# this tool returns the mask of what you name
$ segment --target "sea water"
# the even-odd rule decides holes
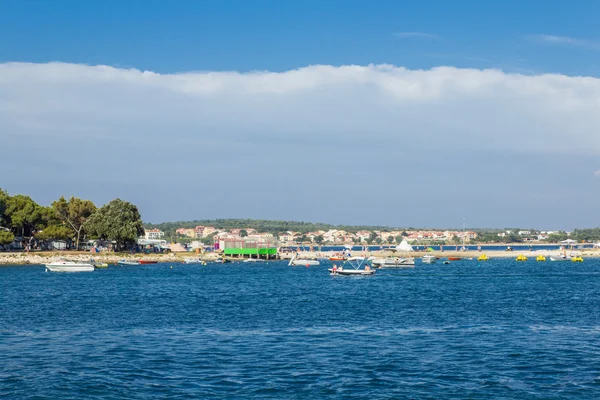
[[[486,262],[463,260],[449,264],[417,265],[414,269],[380,270],[372,277],[329,276],[326,262],[317,267],[288,267],[285,262],[194,265],[168,264],[117,267],[86,273],[49,273],[42,266],[0,267],[0,399],[204,399],[219,398],[372,399],[404,398],[539,399],[557,398],[600,399],[600,261],[588,259],[584,263],[493,260]]]

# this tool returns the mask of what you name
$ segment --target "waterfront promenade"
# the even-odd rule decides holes
[[[44,264],[62,258],[80,261],[86,261],[92,259],[98,262],[116,263],[120,260],[137,260],[141,259],[162,262],[170,262],[177,263],[189,258],[198,258],[209,262],[215,260],[221,256],[216,253],[199,254],[190,252],[159,254],[100,253],[92,254],[88,252],[56,251],[52,252],[6,252],[0,253],[0,265],[35,265]],[[393,252],[388,250],[366,251],[353,251],[351,256],[376,257],[404,257],[408,256],[419,258],[426,254],[431,254],[442,259],[453,257],[472,258],[477,259],[482,253],[491,258],[516,258],[520,253],[533,260],[537,255],[552,256],[556,257],[562,252],[558,250],[533,250],[529,251],[475,251],[471,250],[465,251],[434,251],[425,252],[421,251],[405,252]],[[337,251],[302,251],[298,253],[300,258],[326,259],[341,254]],[[583,250],[567,250],[567,255],[575,254],[584,258],[600,258],[600,249],[585,249]],[[279,253],[279,259],[290,259],[294,253]],[[239,260],[231,257],[232,261]]]

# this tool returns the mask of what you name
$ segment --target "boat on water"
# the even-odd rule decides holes
[[[140,259],[139,264],[156,264],[157,262],[158,261],[146,260],[141,260]]]
[[[317,266],[321,264],[318,260],[310,259],[302,259],[296,258],[296,255],[294,255],[288,264],[288,266]]]
[[[392,257],[388,258],[372,258],[371,262],[374,268],[393,268],[410,267],[414,267],[415,263],[414,258],[410,257],[403,258],[399,257]]]
[[[568,261],[568,259],[567,258],[559,257],[561,256],[557,257],[552,257],[551,255],[550,260],[551,262],[564,261]]]
[[[423,263],[432,264],[430,263],[435,263],[436,259],[437,258],[433,255],[426,255],[421,258]]]
[[[448,257],[448,260],[451,261],[458,261],[462,259],[461,257]]]
[[[95,263],[93,264],[96,269],[108,268],[109,267],[108,263]]]
[[[339,266],[335,265],[328,270],[332,276],[358,276],[373,275],[375,272],[375,270],[369,266],[368,261],[365,257],[349,257],[343,264]],[[344,268],[345,265],[348,268]]]
[[[259,259],[248,258],[243,261],[245,263],[261,263],[265,262],[265,260]]]
[[[116,263],[119,265],[125,266],[129,266],[140,265],[140,261],[134,260],[120,260]]]
[[[333,256],[335,257],[330,257],[329,260],[332,261],[343,261],[346,259],[343,257],[337,257]]]
[[[66,260],[58,260],[45,265],[46,271],[57,272],[89,272],[94,271],[95,267],[91,262],[86,262]]]
[[[199,264],[206,265],[206,262],[203,260],[196,258],[187,258],[189,259],[184,259],[184,263],[189,264]]]

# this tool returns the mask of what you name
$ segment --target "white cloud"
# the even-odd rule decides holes
[[[430,33],[422,32],[397,32],[393,34],[395,37],[404,39],[413,38],[424,39],[437,40],[441,40],[441,37],[439,35]]]
[[[596,41],[565,36],[548,35],[544,34],[538,34],[529,36],[530,39],[537,42],[553,45],[564,45],[583,48],[595,50],[600,50],[600,41]]]
[[[47,203],[61,195],[87,195],[100,202],[120,195],[140,204],[149,218],[157,220],[213,216],[268,217],[349,222],[408,223],[453,226],[445,209],[477,203],[483,216],[497,217],[499,226],[509,222],[494,210],[486,212],[485,207],[508,209],[507,203],[523,209],[523,193],[528,193],[527,179],[533,174],[537,183],[536,211],[526,214],[545,222],[539,198],[552,198],[555,179],[572,179],[582,172],[592,170],[600,153],[600,79],[553,74],[533,75],[509,74],[501,71],[441,67],[428,70],[410,70],[389,65],[341,66],[316,65],[283,72],[195,72],[168,74],[119,68],[58,63],[40,64],[0,63],[0,168],[5,172],[1,183],[9,190],[47,197]],[[369,190],[368,196],[327,195],[340,186],[345,190]],[[398,197],[407,202],[407,219],[387,220],[398,211]],[[584,188],[576,193],[572,206],[598,197]],[[571,205],[569,198],[561,198],[560,211]],[[510,221],[515,225],[535,225],[535,221]],[[295,193],[283,200],[275,193],[291,193]],[[208,210],[214,214],[193,214],[194,210]],[[546,203],[548,213],[559,212]],[[471,206],[468,211],[471,219],[476,211]],[[381,220],[368,219],[380,212]],[[525,186],[515,190],[522,178]],[[560,196],[572,196],[561,190]],[[345,220],[350,214],[357,220]],[[515,196],[514,201],[501,195]]]
[[[599,169],[594,172],[594,176],[599,177],[600,177],[600,169]]]

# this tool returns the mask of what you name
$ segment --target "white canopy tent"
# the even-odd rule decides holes
[[[564,240],[559,243],[564,244],[570,245],[575,244],[578,242],[575,240],[571,239],[568,239]]]

